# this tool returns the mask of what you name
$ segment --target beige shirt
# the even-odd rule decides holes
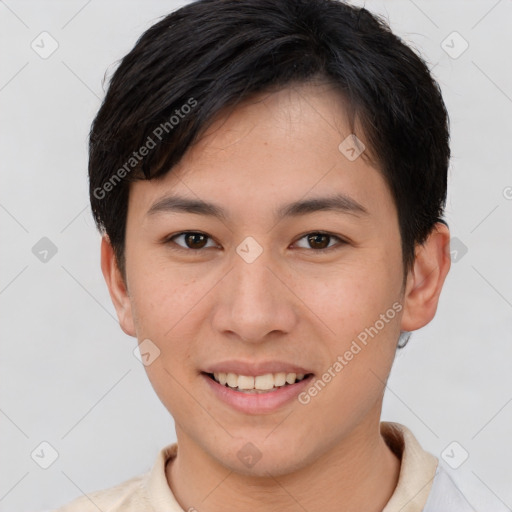
[[[174,458],[177,452],[177,442],[165,447],[160,451],[150,472],[133,478],[111,488],[94,492],[80,497],[60,508],[55,512],[98,512],[98,508],[103,512],[185,512],[176,500],[167,482],[165,470],[166,463]],[[389,446],[401,461],[398,484],[383,512],[421,512],[424,508],[430,493],[438,464],[438,459],[422,449],[410,430],[398,423],[381,422],[381,433]]]

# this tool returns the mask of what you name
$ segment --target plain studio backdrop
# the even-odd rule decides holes
[[[161,17],[183,4],[173,1],[122,1],[118,0],[26,1],[0,1],[0,31],[2,54],[0,65],[1,160],[0,223],[2,229],[0,288],[2,335],[0,424],[1,446],[0,512],[36,512],[57,507],[84,493],[112,486],[149,470],[160,448],[175,441],[174,422],[153,391],[140,361],[134,356],[137,341],[121,332],[100,269],[99,234],[95,229],[89,207],[87,173],[87,134],[104,94],[102,81],[146,29]],[[422,54],[439,82],[451,117],[452,152],[446,213],[452,236],[452,267],[442,292],[437,315],[427,327],[413,333],[408,346],[398,354],[386,390],[382,420],[402,422],[412,430],[424,448],[437,456],[474,506],[482,512],[512,510],[512,373],[509,368],[512,357],[512,65],[512,4],[511,0],[463,1],[390,0],[352,3],[386,16],[395,32]]]

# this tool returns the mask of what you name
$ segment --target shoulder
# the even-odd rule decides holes
[[[469,503],[455,483],[444,468],[438,464],[436,471],[431,490],[423,512],[477,512]]]
[[[152,510],[143,483],[146,475],[139,475],[110,488],[96,491],[79,497],[52,512],[98,512],[99,509],[103,512],[142,512]]]
[[[54,512],[154,512],[153,502],[166,505],[168,511],[174,510],[181,511],[168,485],[165,468],[167,463],[177,456],[177,442],[164,447],[160,450],[150,471],[134,477],[110,488],[97,491],[83,495],[53,511]]]

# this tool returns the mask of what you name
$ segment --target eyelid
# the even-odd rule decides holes
[[[327,236],[338,241],[338,243],[332,246],[322,249],[300,248],[298,249],[307,250],[314,253],[321,253],[319,254],[325,253],[331,250],[337,249],[341,246],[349,244],[349,241],[342,237],[333,233],[326,231],[316,230],[308,231],[298,237],[293,244],[304,238],[308,235],[314,234]]]
[[[342,246],[347,245],[351,242],[345,238],[327,231],[315,230],[310,230],[298,236],[292,245],[296,243],[309,235],[315,234],[320,235],[324,235],[337,240],[335,245],[321,249],[316,249],[299,247],[298,250],[306,250],[310,252],[322,254],[339,248]],[[164,238],[162,242],[165,246],[173,243],[176,247],[171,248],[174,250],[180,250],[188,252],[199,253],[206,249],[210,249],[213,247],[205,247],[198,249],[187,248],[175,243],[172,239],[187,234],[199,234],[204,236],[218,245],[219,245],[211,235],[201,231],[189,230],[191,231],[183,231],[172,234]]]
[[[183,231],[175,233],[165,237],[161,242],[165,245],[172,244],[170,243],[177,245],[173,249],[186,251],[189,252],[193,252],[198,253],[206,248],[197,249],[191,249],[180,245],[175,243],[173,239],[183,235],[190,234],[197,234],[205,236],[208,240],[208,241],[212,241],[218,245],[214,238],[210,235],[201,231],[192,230],[188,231]],[[208,249],[213,247],[205,247]]]

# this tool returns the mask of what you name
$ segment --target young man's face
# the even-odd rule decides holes
[[[361,157],[351,160],[358,148],[339,150],[339,145],[350,133],[338,95],[327,87],[303,86],[260,96],[257,101],[246,103],[215,123],[199,143],[189,150],[180,164],[162,179],[131,184],[126,235],[127,294],[116,305],[123,330],[145,342],[150,359],[161,353],[146,368],[152,386],[175,420],[178,440],[184,452],[200,454],[239,473],[280,475],[297,469],[378,429],[383,391],[392,364],[401,327],[403,266],[397,211],[382,175]],[[260,394],[230,390],[211,380],[205,371],[252,375],[300,373],[313,375],[296,384]],[[345,196],[363,208],[305,209],[286,214],[287,204]],[[168,196],[212,203],[225,217],[168,208],[161,201]],[[264,386],[276,380],[255,379]],[[187,236],[182,232],[201,232]]]

